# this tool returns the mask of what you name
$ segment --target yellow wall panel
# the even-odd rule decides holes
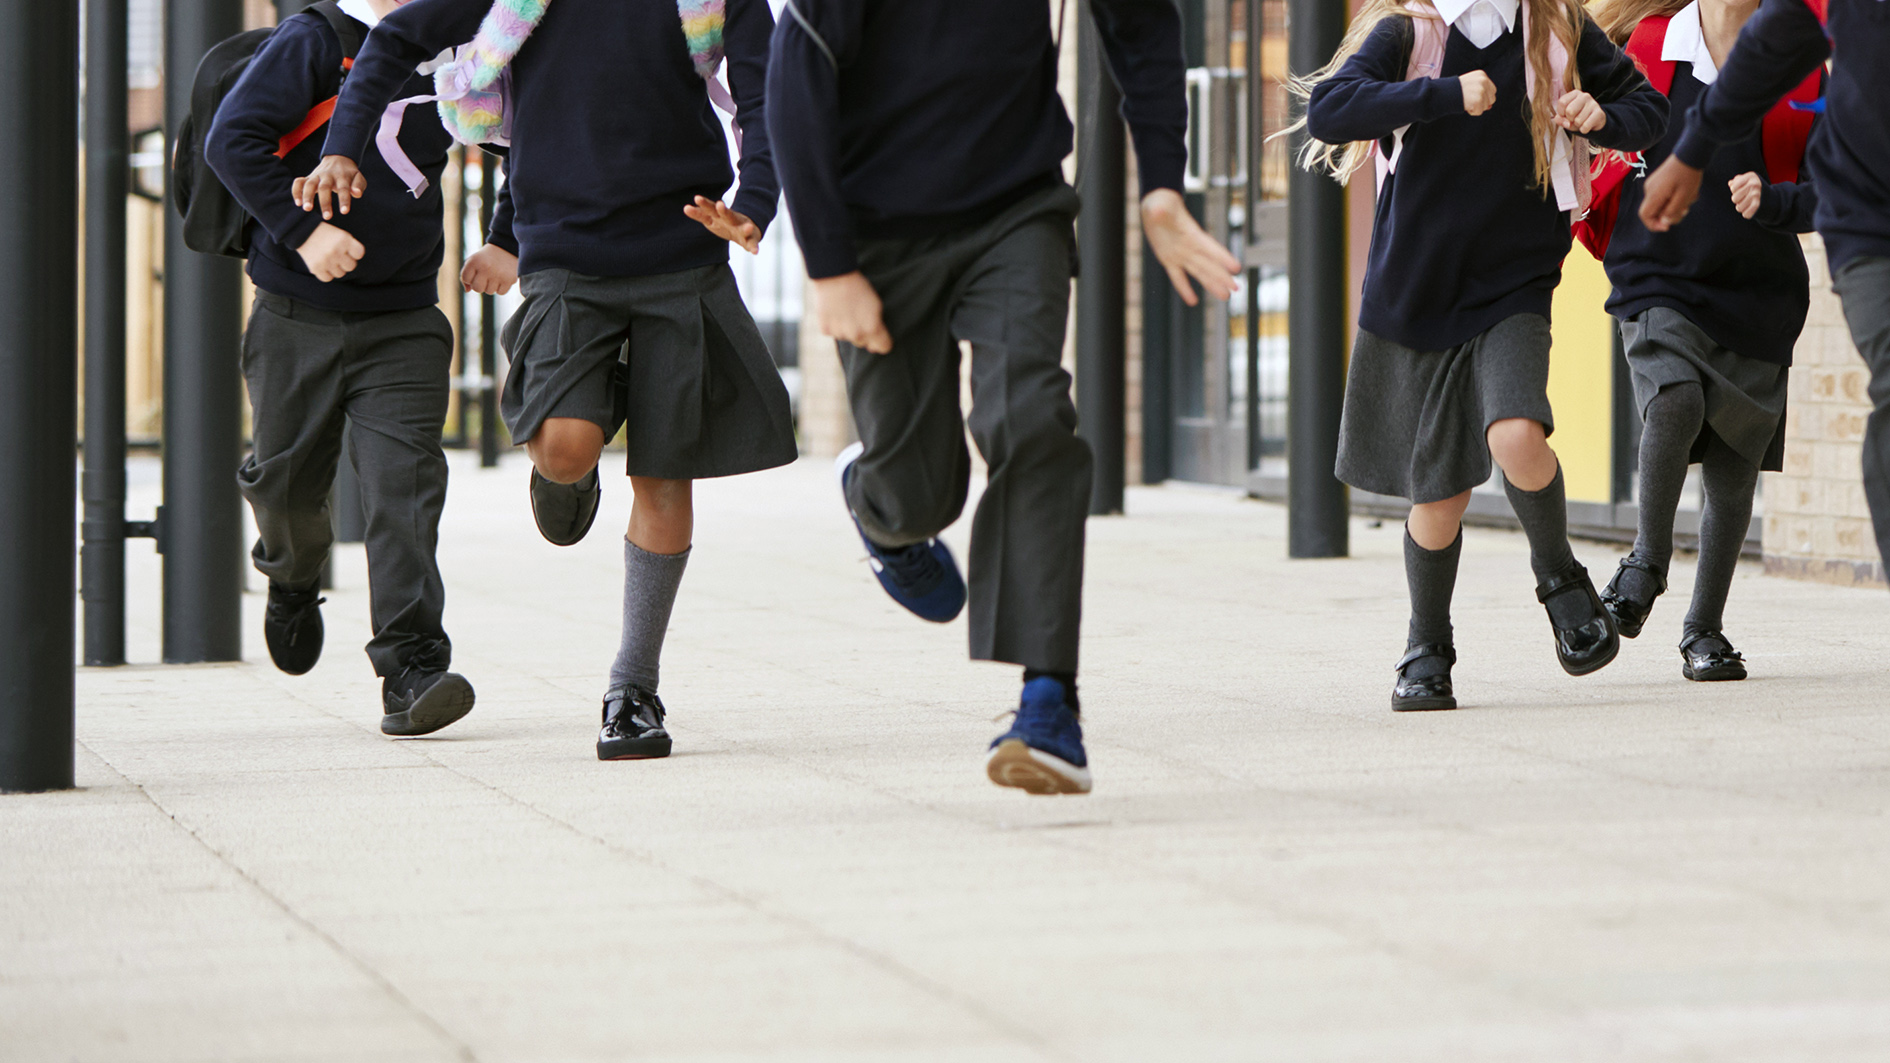
[[[1568,256],[1553,305],[1553,348],[1548,392],[1557,428],[1551,441],[1562,463],[1568,499],[1602,503],[1610,502],[1611,475],[1613,338],[1612,321],[1603,307],[1611,288],[1601,265],[1578,242]]]

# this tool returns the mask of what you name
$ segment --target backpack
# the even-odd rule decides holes
[[[1551,146],[1551,179],[1560,210],[1573,212],[1578,219],[1589,210],[1592,196],[1588,178],[1590,151],[1584,138],[1556,130]],[[1442,60],[1451,27],[1429,0],[1408,0],[1403,11],[1410,19],[1414,35],[1404,80],[1440,77]],[[1374,140],[1372,149],[1378,189],[1395,169],[1400,157],[1407,125],[1393,132],[1393,148],[1387,155]],[[1549,34],[1549,61],[1558,96],[1568,83],[1567,71],[1571,56],[1559,37]],[[1520,0],[1520,28],[1525,41],[1528,37],[1532,5],[1530,0]],[[1524,59],[1526,93],[1533,98],[1536,77],[1533,64]]]
[[[1761,145],[1769,181],[1776,183],[1797,182],[1799,169],[1817,112],[1822,110],[1823,72],[1822,65],[1766,113],[1761,128]],[[1646,171],[1642,153],[1612,156],[1594,177],[1595,201],[1589,216],[1575,224],[1574,234],[1596,259],[1604,259],[1619,212],[1621,194],[1631,174]],[[1661,59],[1670,16],[1653,16],[1639,22],[1624,49],[1659,93],[1670,95],[1678,63]],[[1823,19],[1823,0],[1808,0],[1807,5]]]
[[[435,95],[398,100],[389,108],[375,139],[383,158],[416,197],[424,192],[427,181],[406,157],[398,142],[403,112],[408,105],[435,102],[445,129],[461,144],[510,146],[512,113],[511,62],[542,20],[551,0],[494,0],[473,40],[455,49],[452,60],[435,71]],[[737,108],[729,91],[716,77],[724,58],[725,0],[677,0],[678,14],[696,73],[703,79],[711,102],[733,120]],[[742,132],[738,123],[729,122],[737,153],[742,149]]]
[[[205,142],[221,104],[275,29],[261,28],[233,36],[210,49],[201,60],[192,83],[189,112],[180,123],[175,140],[171,195],[182,222],[184,244],[194,252],[247,258],[251,218],[204,160]],[[341,72],[344,81],[363,42],[363,27],[330,0],[321,0],[307,9],[325,18],[340,40],[344,57]],[[330,121],[338,99],[332,97],[314,106],[297,128],[281,138],[276,155],[282,158]]]

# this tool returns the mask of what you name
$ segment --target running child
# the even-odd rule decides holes
[[[1600,249],[1613,289],[1607,309],[1619,319],[1635,395],[1644,424],[1639,453],[1639,525],[1635,543],[1601,596],[1624,638],[1637,637],[1667,582],[1676,507],[1690,462],[1701,463],[1704,497],[1696,578],[1680,644],[1683,677],[1697,681],[1744,680],[1747,667],[1722,630],[1724,607],[1750,522],[1759,471],[1782,469],[1788,367],[1808,310],[1808,271],[1795,233],[1810,231],[1816,197],[1800,168],[1815,116],[1782,100],[1750,136],[1719,151],[1708,165],[1705,193],[1688,224],[1669,233],[1651,233],[1639,220],[1644,173],[1670,155],[1685,125],[1672,123],[1660,142],[1637,159],[1614,159],[1597,179],[1598,209],[1576,229],[1592,250]],[[1675,111],[1685,112],[1713,82],[1758,0],[1616,0],[1597,13],[1601,24],[1668,96]],[[1815,72],[1792,94],[1801,105],[1821,95],[1822,73]]]
[[[319,104],[334,99],[343,82],[345,59],[398,0],[341,0],[283,20],[217,110],[204,155],[220,180],[252,217],[248,273],[258,288],[241,358],[253,412],[253,451],[237,474],[259,528],[253,563],[270,581],[263,631],[272,659],[285,673],[301,675],[317,664],[325,641],[318,581],[333,539],[328,501],[344,438],[362,487],[373,634],[366,651],[383,684],[383,733],[402,737],[431,733],[461,718],[474,707],[474,688],[450,670],[451,643],[442,625],[444,593],[435,553],[449,470],[440,443],[450,393],[451,326],[437,307],[437,275],[445,251],[439,183],[451,141],[439,122],[425,115],[406,124],[399,147],[431,184],[422,196],[383,196],[342,217],[322,218],[297,210],[291,192],[321,154],[319,135],[295,140]],[[393,185],[395,176],[377,149],[361,152],[361,169],[370,181]],[[416,79],[406,91],[424,91],[428,83]]]
[[[1881,555],[1890,564],[1890,4],[1882,0],[1827,0],[1819,0],[1764,0],[1725,62],[1715,83],[1702,93],[1687,116],[1686,129],[1670,157],[1647,180],[1640,216],[1649,230],[1667,232],[1686,218],[1716,153],[1747,140],[1785,96],[1831,59],[1824,112],[1807,150],[1807,162],[1817,178],[1818,198],[1814,221],[1824,241],[1829,270],[1857,348],[1871,371],[1870,394],[1874,407],[1865,427],[1862,458],[1864,487]]]
[[[303,209],[350,211],[355,204],[404,196],[400,185],[367,176],[358,166],[386,108],[416,67],[444,49],[473,41],[480,56],[509,67],[512,104],[506,191],[489,246],[474,256],[463,279],[477,290],[498,290],[519,274],[524,303],[504,329],[510,366],[501,401],[507,429],[534,462],[529,494],[541,533],[560,546],[580,540],[595,517],[601,486],[597,467],[603,446],[626,425],[634,505],[626,534],[621,643],[604,695],[599,759],[666,757],[672,747],[658,690],[660,652],[693,538],[692,481],[782,466],[798,456],[785,388],[726,264],[730,241],[754,251],[774,213],[777,194],[762,103],[772,18],[766,0],[679,4],[667,0],[414,0],[379,25],[362,50],[336,112],[322,162],[300,194]],[[711,104],[713,73],[725,50],[741,142],[740,191],[731,208],[719,199],[732,182],[727,145]]]
[[[1349,368],[1336,473],[1346,484],[1412,501],[1404,547],[1412,613],[1406,650],[1398,661],[1391,707],[1400,711],[1456,707],[1450,672],[1456,658],[1450,610],[1461,546],[1461,520],[1473,487],[1489,479],[1492,459],[1503,470],[1506,493],[1530,543],[1537,598],[1547,610],[1558,661],[1570,675],[1586,675],[1608,664],[1618,652],[1618,633],[1567,539],[1564,482],[1556,455],[1546,440],[1554,425],[1547,397],[1551,300],[1571,241],[1570,215],[1583,209],[1590,145],[1627,151],[1650,146],[1663,132],[1668,104],[1573,0],[1443,0],[1435,4],[1372,0],[1356,15],[1336,57],[1297,86],[1308,99],[1303,163],[1347,178],[1375,151],[1384,159],[1356,340]]]
[[[971,526],[970,657],[1022,665],[1025,683],[1012,727],[992,743],[987,771],[993,782],[1037,793],[1081,793],[1091,789],[1076,688],[1085,526],[1092,478],[1090,448],[1077,436],[1070,377],[1062,368],[1077,197],[1060,175],[1073,130],[1056,90],[1057,56],[1048,5],[1001,0],[792,0],[777,30],[769,81],[770,125],[823,331],[837,338],[860,444],[843,454],[838,468],[844,497],[883,587],[901,605],[928,621],[947,622],[965,607],[968,592],[952,555],[935,537],[958,518],[966,500],[971,469],[959,396],[960,341],[971,344],[971,433],[989,467],[988,484]],[[1212,298],[1228,299],[1240,264],[1193,222],[1180,197],[1187,115],[1179,13],[1171,0],[1088,0],[1124,99],[1142,181],[1144,232],[1184,301],[1194,305],[1193,277]]]

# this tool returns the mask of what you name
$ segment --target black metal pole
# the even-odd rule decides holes
[[[466,359],[470,348],[466,335],[467,322],[465,293],[455,285],[450,316],[452,320],[456,347],[455,364],[458,375],[454,385],[458,400],[451,447],[465,448],[469,442],[466,379],[472,375]],[[466,148],[456,145],[450,152],[448,165],[456,177],[456,209],[453,214],[458,230],[453,245],[457,250],[454,265],[454,278],[462,276],[468,254],[466,237],[466,209],[468,200],[466,182]]]
[[[129,144],[127,66],[128,0],[86,0],[84,122],[85,164],[85,395],[81,598],[84,603],[84,664],[117,665],[125,663],[126,247]]]
[[[496,297],[484,294],[481,299],[480,363],[482,386],[480,394],[480,447],[482,467],[495,467],[498,463],[500,446],[497,381],[497,344]],[[489,232],[497,195],[497,157],[489,152],[481,152],[480,229],[481,236]]]
[[[1086,140],[1081,146],[1079,181],[1085,205],[1078,222],[1078,282],[1076,336],[1076,393],[1080,435],[1090,443],[1094,454],[1091,514],[1120,514],[1124,507],[1126,428],[1126,332],[1125,137],[1120,92],[1102,56],[1099,38],[1088,5],[1079,5],[1078,63],[1080,126]]]
[[[1349,549],[1347,490],[1334,474],[1345,373],[1347,261],[1344,189],[1328,178],[1294,166],[1289,187],[1289,378],[1288,382],[1289,556],[1297,558],[1344,557]],[[1289,67],[1300,74],[1327,63],[1342,39],[1348,19],[1346,0],[1289,0]],[[1295,150],[1305,141],[1303,132],[1293,140]]]
[[[237,260],[194,253],[183,246],[180,220],[174,208],[166,211],[164,310],[164,441],[163,445],[164,549],[163,660],[174,663],[241,659],[242,522],[235,476],[241,445],[240,357],[241,307],[240,268]],[[242,0],[169,0],[166,13],[165,122],[173,153],[175,132],[189,109],[193,75],[203,55],[214,45],[244,29]]]
[[[6,529],[6,546],[0,550],[0,791],[39,791],[70,788],[74,780],[74,686],[73,681],[75,494],[72,442],[76,430],[79,54],[79,6],[42,0],[8,0],[0,6],[0,97],[10,102],[0,110],[0,188],[7,189],[15,207],[0,214],[0,381],[0,525]]]

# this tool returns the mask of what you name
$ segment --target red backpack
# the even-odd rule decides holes
[[[1806,146],[1816,115],[1810,107],[1822,94],[1824,75],[1822,68],[1813,72],[1765,115],[1761,130],[1761,145],[1770,182],[1796,182]],[[1572,225],[1575,236],[1598,259],[1604,258],[1618,215],[1622,188],[1630,174],[1645,167],[1639,152],[1623,157],[1614,155],[1593,178],[1593,201],[1588,215]],[[1661,58],[1670,17],[1657,15],[1640,21],[1625,48],[1656,90],[1670,96],[1677,64]],[[1827,0],[1803,0],[1823,22]]]

